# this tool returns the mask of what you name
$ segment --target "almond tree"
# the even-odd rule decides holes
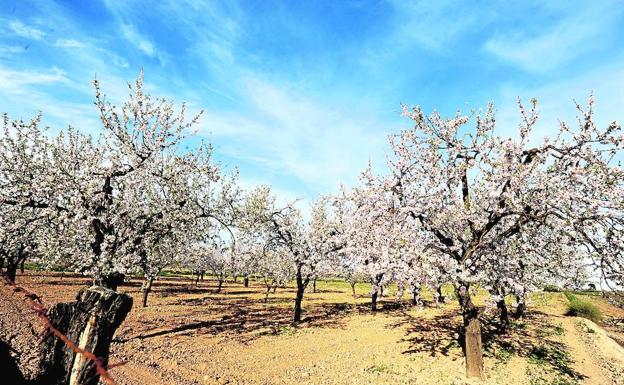
[[[334,239],[335,230],[326,207],[328,201],[321,199],[313,205],[311,217],[308,223],[304,221],[300,211],[291,204],[281,207],[277,206],[268,186],[261,186],[248,194],[243,210],[245,217],[242,227],[247,231],[253,229],[264,234],[265,243],[264,247],[268,250],[267,255],[281,256],[287,254],[294,268],[296,284],[297,285],[293,320],[296,324],[301,321],[302,303],[305,290],[310,282],[316,275],[316,270],[319,263],[335,251],[337,247]]]
[[[401,239],[400,224],[397,220],[398,211],[395,206],[395,202],[384,192],[383,187],[368,168],[361,176],[361,185],[346,193],[338,200],[344,219],[340,235],[345,247],[341,252],[347,257],[351,266],[362,274],[371,286],[371,311],[377,311],[377,300],[382,288],[394,280],[397,266],[401,256]]]
[[[453,118],[445,119],[435,112],[427,116],[418,106],[412,109],[404,108],[404,114],[415,122],[415,127],[390,137],[392,156],[388,159],[389,174],[378,177],[376,184],[383,186],[380,196],[391,194],[393,203],[400,213],[399,218],[411,224],[406,227],[416,229],[420,242],[438,262],[453,283],[463,318],[460,336],[466,359],[467,376],[483,378],[483,361],[479,310],[472,301],[471,289],[490,275],[498,263],[491,263],[495,258],[503,259],[505,265],[510,261],[522,260],[530,270],[537,265],[535,259],[513,254],[513,248],[506,249],[511,254],[491,255],[498,245],[518,236],[524,244],[523,248],[534,248],[536,258],[546,259],[559,257],[538,252],[540,233],[530,232],[535,226],[544,225],[554,229],[549,236],[574,230],[568,224],[567,218],[590,217],[599,209],[594,205],[575,205],[575,200],[582,196],[588,202],[594,202],[603,189],[591,190],[592,174],[598,170],[611,170],[610,161],[621,148],[622,138],[615,123],[603,130],[594,126],[591,115],[581,110],[580,128],[573,130],[563,123],[556,138],[531,147],[529,137],[538,117],[534,100],[528,112],[520,103],[521,119],[517,138],[506,138],[495,135],[496,122],[493,106],[489,106],[486,111],[467,116],[459,113]],[[475,122],[475,128],[466,127],[471,120]],[[529,232],[533,238],[521,236]]]
[[[103,134],[96,143],[91,138],[72,130],[61,135],[55,142],[53,161],[54,180],[57,185],[55,190],[66,210],[59,212],[57,220],[60,237],[53,254],[68,257],[76,271],[92,274],[96,284],[114,289],[119,283],[119,273],[126,273],[134,267],[136,232],[135,226],[129,226],[136,211],[137,198],[153,184],[154,169],[162,157],[184,138],[186,131],[198,122],[199,114],[187,122],[185,115],[185,104],[176,112],[173,103],[162,99],[155,99],[143,92],[143,76],[141,72],[133,87],[129,84],[129,99],[118,108],[109,103],[101,92],[99,82],[95,81],[96,96],[95,104],[98,109],[103,126]]]
[[[45,241],[50,235],[50,224],[52,216],[57,210],[64,210],[53,193],[55,184],[50,172],[51,163],[50,154],[50,141],[40,127],[40,114],[27,123],[21,120],[10,121],[8,115],[4,114],[2,132],[0,139],[0,270],[6,264],[5,276],[11,281],[15,281],[17,266],[28,258],[37,257],[42,251]]]

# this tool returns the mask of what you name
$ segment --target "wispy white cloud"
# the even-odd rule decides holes
[[[558,14],[564,14],[555,23],[543,24],[538,30],[520,28],[495,35],[485,42],[483,49],[503,60],[517,65],[527,70],[535,72],[545,72],[550,71],[571,60],[590,51],[600,45],[603,40],[609,39],[610,29],[618,20],[621,6],[608,2],[588,3],[580,9],[575,8],[568,11],[558,10]]]
[[[35,40],[42,40],[46,34],[41,30],[35,27],[30,26],[25,24],[19,20],[13,20],[9,22],[8,27],[18,36]]]
[[[243,117],[238,114],[208,111],[203,120],[204,133],[215,137],[220,145],[217,149],[236,159],[252,162],[271,173],[286,176],[293,176],[307,187],[308,191],[324,191],[336,188],[341,182],[352,183],[359,172],[364,169],[370,157],[382,162],[386,139],[385,131],[380,129],[381,123],[364,111],[350,110],[317,101],[310,97],[258,78],[250,78],[245,81],[245,98],[252,108],[252,113]]]
[[[127,23],[121,23],[121,30],[124,37],[127,40],[145,54],[150,57],[154,57],[156,54],[156,50],[153,43],[147,38],[139,33],[134,25]]]
[[[71,39],[57,39],[54,45],[58,47],[71,49],[82,48],[86,45],[85,44],[77,40],[73,39],[69,38]]]
[[[13,57],[13,55],[17,55],[22,53],[25,51],[23,47],[19,46],[11,45],[1,45],[0,48],[0,57]]]
[[[11,93],[23,93],[27,90],[23,86],[36,85],[46,85],[56,83],[69,83],[69,79],[66,77],[66,73],[62,70],[55,66],[45,71],[24,71],[0,68],[0,84],[2,84],[2,89]]]
[[[157,59],[162,66],[167,62],[167,57],[166,53],[158,49],[151,39],[139,32],[135,25],[127,22],[121,22],[120,26],[123,37],[141,52],[151,58]]]

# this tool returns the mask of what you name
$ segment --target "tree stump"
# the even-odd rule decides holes
[[[121,324],[132,307],[132,298],[125,294],[121,294],[102,287],[94,286],[81,289],[77,296],[77,300],[72,303],[61,303],[54,306],[48,311],[48,317],[54,326],[64,334],[80,348],[90,352],[101,359],[102,365],[107,366],[110,343],[115,331]],[[99,379],[94,362],[75,352],[56,336],[51,335],[46,337],[42,344],[41,379],[40,383],[55,385],[97,385]]]

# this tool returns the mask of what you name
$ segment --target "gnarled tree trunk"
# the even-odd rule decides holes
[[[154,278],[151,277],[143,281],[142,288],[142,306],[147,308],[147,304],[148,296],[151,291]]]
[[[483,349],[481,333],[481,326],[479,318],[479,311],[473,303],[470,296],[468,284],[460,284],[456,290],[463,318],[463,324],[460,331],[460,342],[465,356],[466,366],[466,376],[480,379],[484,379],[484,372]]]
[[[526,294],[523,293],[522,295],[516,295],[517,306],[514,315],[515,318],[523,318],[526,313]]]
[[[116,271],[105,276],[97,277],[99,278],[94,279],[94,286],[98,286],[110,289],[116,291],[119,285],[123,284],[125,279],[125,275]]]
[[[244,278],[244,286],[245,288],[249,287],[249,278],[250,277],[246,276]]]
[[[268,298],[270,293],[271,286],[267,286],[267,289],[265,295],[264,301],[265,303],[268,302]]]
[[[17,255],[10,255],[12,254],[7,255],[6,263],[7,267],[6,268],[5,277],[11,282],[15,282],[18,266],[24,262],[27,256],[23,245],[18,250]]]
[[[355,288],[356,284],[355,282],[351,282],[350,284],[351,286],[353,298],[356,298],[356,292]]]
[[[419,287],[414,287],[412,291],[412,304],[416,306],[417,305],[419,305],[420,301],[420,292],[421,288]]]
[[[117,293],[109,289],[101,287],[82,288],[74,303],[61,303],[54,306],[48,311],[48,316],[53,325],[72,341],[81,349],[91,352],[100,359],[103,365],[107,365],[109,349],[112,337],[132,307],[132,298],[127,295]],[[62,341],[54,335],[48,335],[42,343],[41,383],[53,385],[96,385],[100,379],[93,362],[71,349]]]
[[[437,303],[443,303],[445,302],[445,298],[442,291],[442,285],[441,285],[436,288],[437,295]]]
[[[504,331],[508,330],[509,328],[510,322],[507,308],[504,297],[503,298],[497,301],[497,307],[499,311],[499,318],[500,328]]]
[[[12,263],[14,262],[10,259],[7,260],[7,265],[6,269],[5,276],[10,282],[15,282],[17,270],[17,263]]]
[[[373,312],[377,311],[377,307],[378,291],[374,291],[371,295],[371,309]]]
[[[309,280],[307,277],[304,281],[301,270],[301,266],[297,266],[297,273],[296,278],[297,288],[295,301],[294,314],[293,322],[298,324],[301,320],[302,306],[302,301],[304,296],[304,292]]]

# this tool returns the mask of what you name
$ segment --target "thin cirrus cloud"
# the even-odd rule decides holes
[[[39,29],[25,24],[19,20],[13,20],[8,23],[8,27],[18,36],[25,38],[36,40],[41,40],[47,35],[43,31]]]
[[[561,18],[548,21],[544,20],[538,28],[517,28],[496,34],[486,41],[483,48],[503,60],[517,65],[529,71],[545,73],[553,70],[576,58],[600,47],[604,47],[611,40],[617,40],[614,30],[620,28],[623,9],[620,2],[605,1],[597,3],[585,4],[578,7],[574,6],[561,10],[563,14]]]
[[[538,135],[553,133],[558,119],[574,119],[573,97],[581,101],[593,90],[601,120],[622,119],[622,78],[624,32],[617,27],[624,21],[618,2],[490,2],[425,1],[259,2],[180,0],[123,2],[110,0],[86,2],[43,2],[24,0],[14,7],[0,7],[0,97],[4,111],[24,119],[42,109],[45,123],[61,128],[69,124],[90,132],[97,132],[97,116],[92,104],[92,80],[97,77],[112,102],[119,103],[127,94],[126,82],[135,78],[140,69],[144,69],[147,89],[154,94],[188,102],[193,111],[204,110],[199,135],[213,142],[217,158],[228,167],[238,166],[243,184],[271,183],[283,196],[309,198],[334,191],[340,183],[353,184],[370,159],[375,167],[385,161],[387,135],[411,124],[400,118],[400,103],[423,105],[424,110],[436,109],[446,115],[483,106],[490,100],[496,103],[502,134],[513,133],[518,119],[516,98],[538,97],[543,120]]]

